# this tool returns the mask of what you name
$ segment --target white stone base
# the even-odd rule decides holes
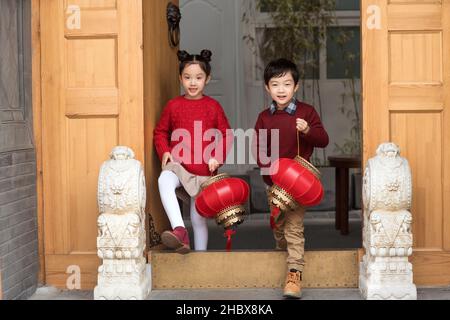
[[[143,280],[140,285],[128,285],[124,284],[116,285],[108,285],[96,286],[94,290],[94,300],[145,300],[150,293],[152,285],[151,284],[151,265],[147,263],[144,280]]]
[[[363,263],[360,263],[359,289],[363,298],[367,300],[417,300],[417,290],[416,286],[412,283],[408,283],[408,281],[402,282],[392,282],[387,279],[383,282],[374,280],[367,277],[365,270],[366,270]]]

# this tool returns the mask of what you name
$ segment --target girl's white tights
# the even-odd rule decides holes
[[[208,232],[207,219],[199,215],[195,207],[195,198],[191,198],[190,205],[190,210],[191,222],[193,227],[194,233],[194,242],[196,251],[203,251],[207,250],[208,238]]]
[[[173,230],[177,227],[185,227],[181,212],[176,195],[175,190],[179,187],[181,187],[181,182],[174,172],[166,170],[162,172],[158,180],[160,195],[163,206],[168,216],[170,222]],[[195,199],[191,197],[190,206],[190,213],[192,225],[194,233],[194,242],[196,251],[200,251],[207,250],[208,234],[207,219],[199,215],[195,207]]]

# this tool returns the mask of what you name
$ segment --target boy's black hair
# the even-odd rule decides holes
[[[179,74],[181,75],[186,67],[192,64],[198,64],[205,73],[209,77],[211,73],[211,66],[210,64],[212,53],[210,50],[205,49],[201,51],[200,55],[192,55],[185,51],[178,51],[177,55],[180,63]]]
[[[292,74],[296,86],[299,83],[300,77],[298,69],[295,63],[286,59],[282,58],[277,60],[271,61],[267,66],[264,72],[264,76],[265,84],[268,86],[271,79],[274,78],[278,78],[283,76],[289,72]]]

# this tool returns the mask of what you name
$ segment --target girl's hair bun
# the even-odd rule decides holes
[[[200,55],[206,62],[210,62],[211,61],[212,53],[210,50],[205,49],[201,51]]]
[[[186,51],[180,51],[180,49],[177,53],[178,58],[180,62],[183,62],[188,60],[190,56],[190,54]]]
[[[192,55],[185,51],[177,51],[177,55],[180,62],[179,71],[181,76],[182,75],[186,67],[192,64],[196,64],[200,66],[202,70],[206,73],[207,76],[210,76],[211,72],[211,67],[210,63],[212,54],[212,52],[206,49],[201,51],[200,55],[194,54],[196,55]]]

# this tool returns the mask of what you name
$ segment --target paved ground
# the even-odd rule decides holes
[[[245,290],[241,289],[239,290],[175,290],[166,291],[158,290],[151,293],[148,300],[281,300],[282,291],[278,289],[251,289]],[[304,289],[303,294],[303,300],[362,300],[358,289]],[[36,294],[31,297],[30,300],[93,300],[93,291],[63,291],[49,287],[42,287],[37,290]],[[418,300],[450,300],[450,287],[445,288],[418,288]]]

